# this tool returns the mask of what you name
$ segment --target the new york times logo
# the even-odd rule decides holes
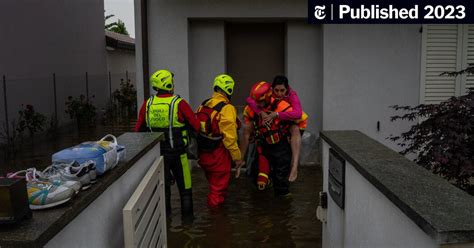
[[[314,13],[315,18],[319,20],[323,20],[326,16],[325,10],[326,8],[326,6],[315,6]]]
[[[353,1],[341,0],[308,0],[308,19],[310,23],[468,23],[474,21],[474,13],[472,13],[474,8],[474,1],[454,0],[419,0],[420,4],[414,1],[407,1],[395,0],[391,3],[387,1],[382,2],[374,0],[357,0]]]

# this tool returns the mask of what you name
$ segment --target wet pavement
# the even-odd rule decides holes
[[[194,209],[195,217],[194,223],[183,225],[181,221],[179,197],[176,186],[172,186],[172,214],[168,221],[168,247],[310,247],[314,248],[321,247],[321,223],[317,220],[315,213],[318,203],[319,193],[322,189],[322,175],[320,165],[314,166],[303,166],[299,167],[298,179],[292,184],[290,189],[292,193],[290,197],[275,197],[272,189],[264,191],[258,191],[254,185],[244,176],[231,180],[228,195],[223,207],[218,210],[211,210],[206,207],[206,199],[208,190],[207,181],[202,170],[196,166],[192,172]]]

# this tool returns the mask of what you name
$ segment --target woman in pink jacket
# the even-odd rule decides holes
[[[281,120],[293,121],[297,121],[301,118],[303,113],[300,101],[296,92],[292,90],[288,83],[288,79],[284,76],[280,75],[275,77],[272,84],[273,96],[276,98],[282,98],[288,102],[289,102],[292,107],[292,111],[284,112],[274,112],[266,113],[260,110],[254,100],[250,97],[247,98],[246,101],[249,106],[255,113],[260,115],[265,122],[270,122],[277,117]],[[291,170],[288,179],[291,182],[295,181],[297,177],[297,166],[298,168],[302,132],[297,125],[293,125],[290,127],[291,137],[291,147],[292,151]]]

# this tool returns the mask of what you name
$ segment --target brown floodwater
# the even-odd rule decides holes
[[[196,166],[193,170],[192,174],[194,209],[195,218],[193,224],[183,224],[180,217],[180,210],[179,195],[176,186],[172,185],[172,214],[168,221],[168,247],[295,247],[321,247],[321,224],[317,219],[315,214],[318,203],[319,193],[322,189],[322,179],[321,166],[300,166],[298,174],[298,179],[290,185],[291,197],[275,197],[272,189],[260,191],[244,176],[231,180],[227,197],[223,207],[217,210],[212,210],[206,207],[206,203],[208,188],[207,181],[202,170]]]

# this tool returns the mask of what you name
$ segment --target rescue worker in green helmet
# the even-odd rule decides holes
[[[165,186],[166,208],[167,215],[171,214],[171,193],[170,188],[173,176],[179,189],[181,204],[181,214],[184,220],[193,220],[193,207],[191,174],[186,151],[188,143],[188,129],[190,128],[195,131],[199,131],[200,124],[189,104],[178,95],[174,95],[174,74],[167,70],[157,70],[150,78],[150,82],[153,88],[157,93],[145,101],[141,107],[137,123],[135,129],[136,132],[163,132],[165,136],[165,140],[160,143],[161,152],[164,158],[165,172]]]

